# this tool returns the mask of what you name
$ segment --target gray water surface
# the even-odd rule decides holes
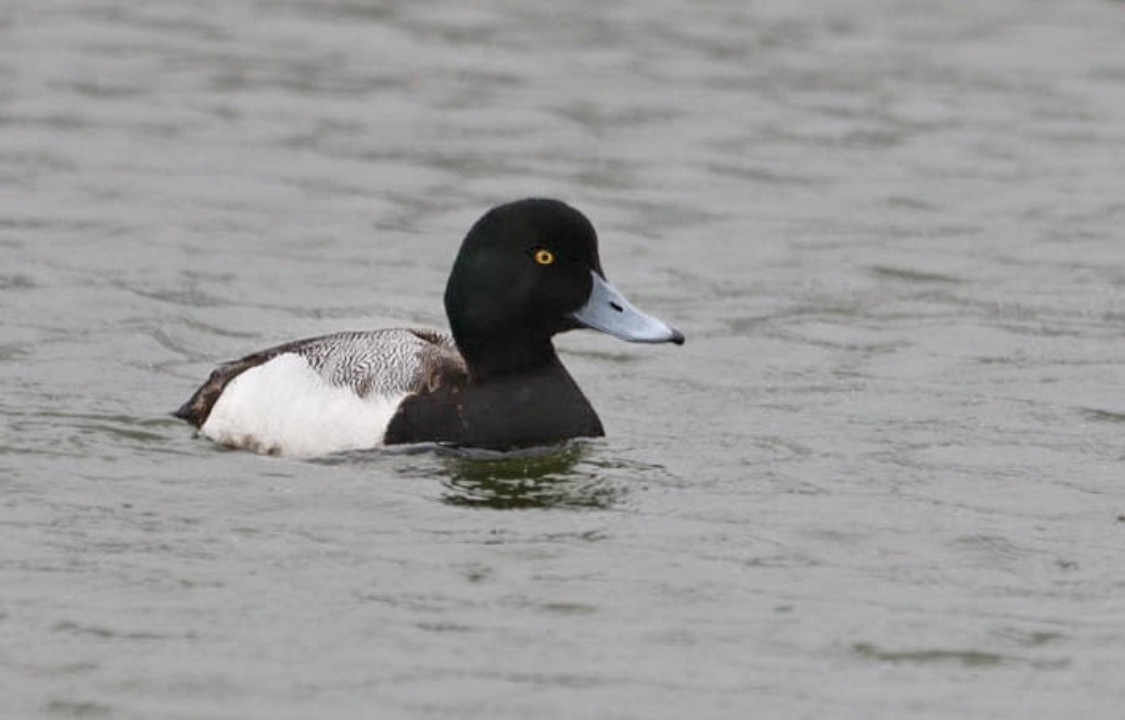
[[[1125,5],[1118,1],[941,3],[915,1],[475,2],[13,0],[0,9],[0,716],[13,718],[1001,718],[1118,717],[1125,702],[1125,191]],[[444,324],[440,296],[460,237],[488,206],[527,195],[559,196],[585,211],[600,230],[606,273],[635,303],[686,332],[684,348],[630,346],[590,332],[560,337],[561,355],[601,415],[609,436],[529,457],[487,460],[429,448],[354,453],[303,462],[220,450],[168,416],[217,363],[283,341],[345,329]]]

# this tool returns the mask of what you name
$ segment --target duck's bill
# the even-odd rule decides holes
[[[678,345],[684,342],[684,335],[658,319],[639,311],[615,288],[596,273],[592,271],[593,285],[588,301],[571,316],[582,325],[630,342],[647,343],[658,343],[671,342]]]

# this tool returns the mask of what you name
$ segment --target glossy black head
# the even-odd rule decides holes
[[[469,339],[516,335],[544,338],[579,325],[568,315],[586,303],[592,287],[591,270],[602,273],[598,257],[596,232],[584,215],[560,201],[545,199],[526,199],[493,208],[474,224],[465,239],[453,267],[445,295],[445,305],[454,335],[459,343]]]
[[[604,279],[598,255],[597,234],[586,216],[557,199],[526,199],[493,208],[474,224],[466,237],[452,269],[445,295],[445,306],[453,334],[474,375],[479,376],[515,371],[532,365],[556,362],[550,339],[556,333],[579,327],[591,327],[627,340],[646,342],[682,342],[682,335],[631,307]],[[655,325],[638,327],[638,318]]]

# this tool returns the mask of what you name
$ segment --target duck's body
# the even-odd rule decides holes
[[[269,454],[310,455],[371,447],[384,441],[387,426],[403,398],[443,387],[465,386],[468,370],[450,335],[423,329],[385,329],[366,332],[346,332],[288,343],[221,365],[174,415],[197,426],[202,434],[221,444]]]
[[[604,279],[597,256],[596,235],[586,218],[565,204],[550,200],[526,200],[494,208],[472,228],[453,267],[445,298],[452,335],[430,330],[396,329],[341,333],[288,343],[221,365],[175,414],[199,428],[202,434],[221,444],[265,453],[304,456],[397,443],[438,442],[503,450],[604,434],[600,420],[556,355],[550,338],[556,333],[578,327],[591,327],[634,342],[684,342],[681,334],[630,306]]]

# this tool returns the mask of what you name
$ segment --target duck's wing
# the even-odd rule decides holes
[[[232,380],[248,370],[285,355],[298,356],[330,386],[348,388],[359,397],[403,395],[464,383],[467,378],[466,366],[451,337],[439,331],[418,329],[387,329],[365,332],[344,332],[286,343],[220,365],[174,415],[198,427],[204,424],[222,393]]]

